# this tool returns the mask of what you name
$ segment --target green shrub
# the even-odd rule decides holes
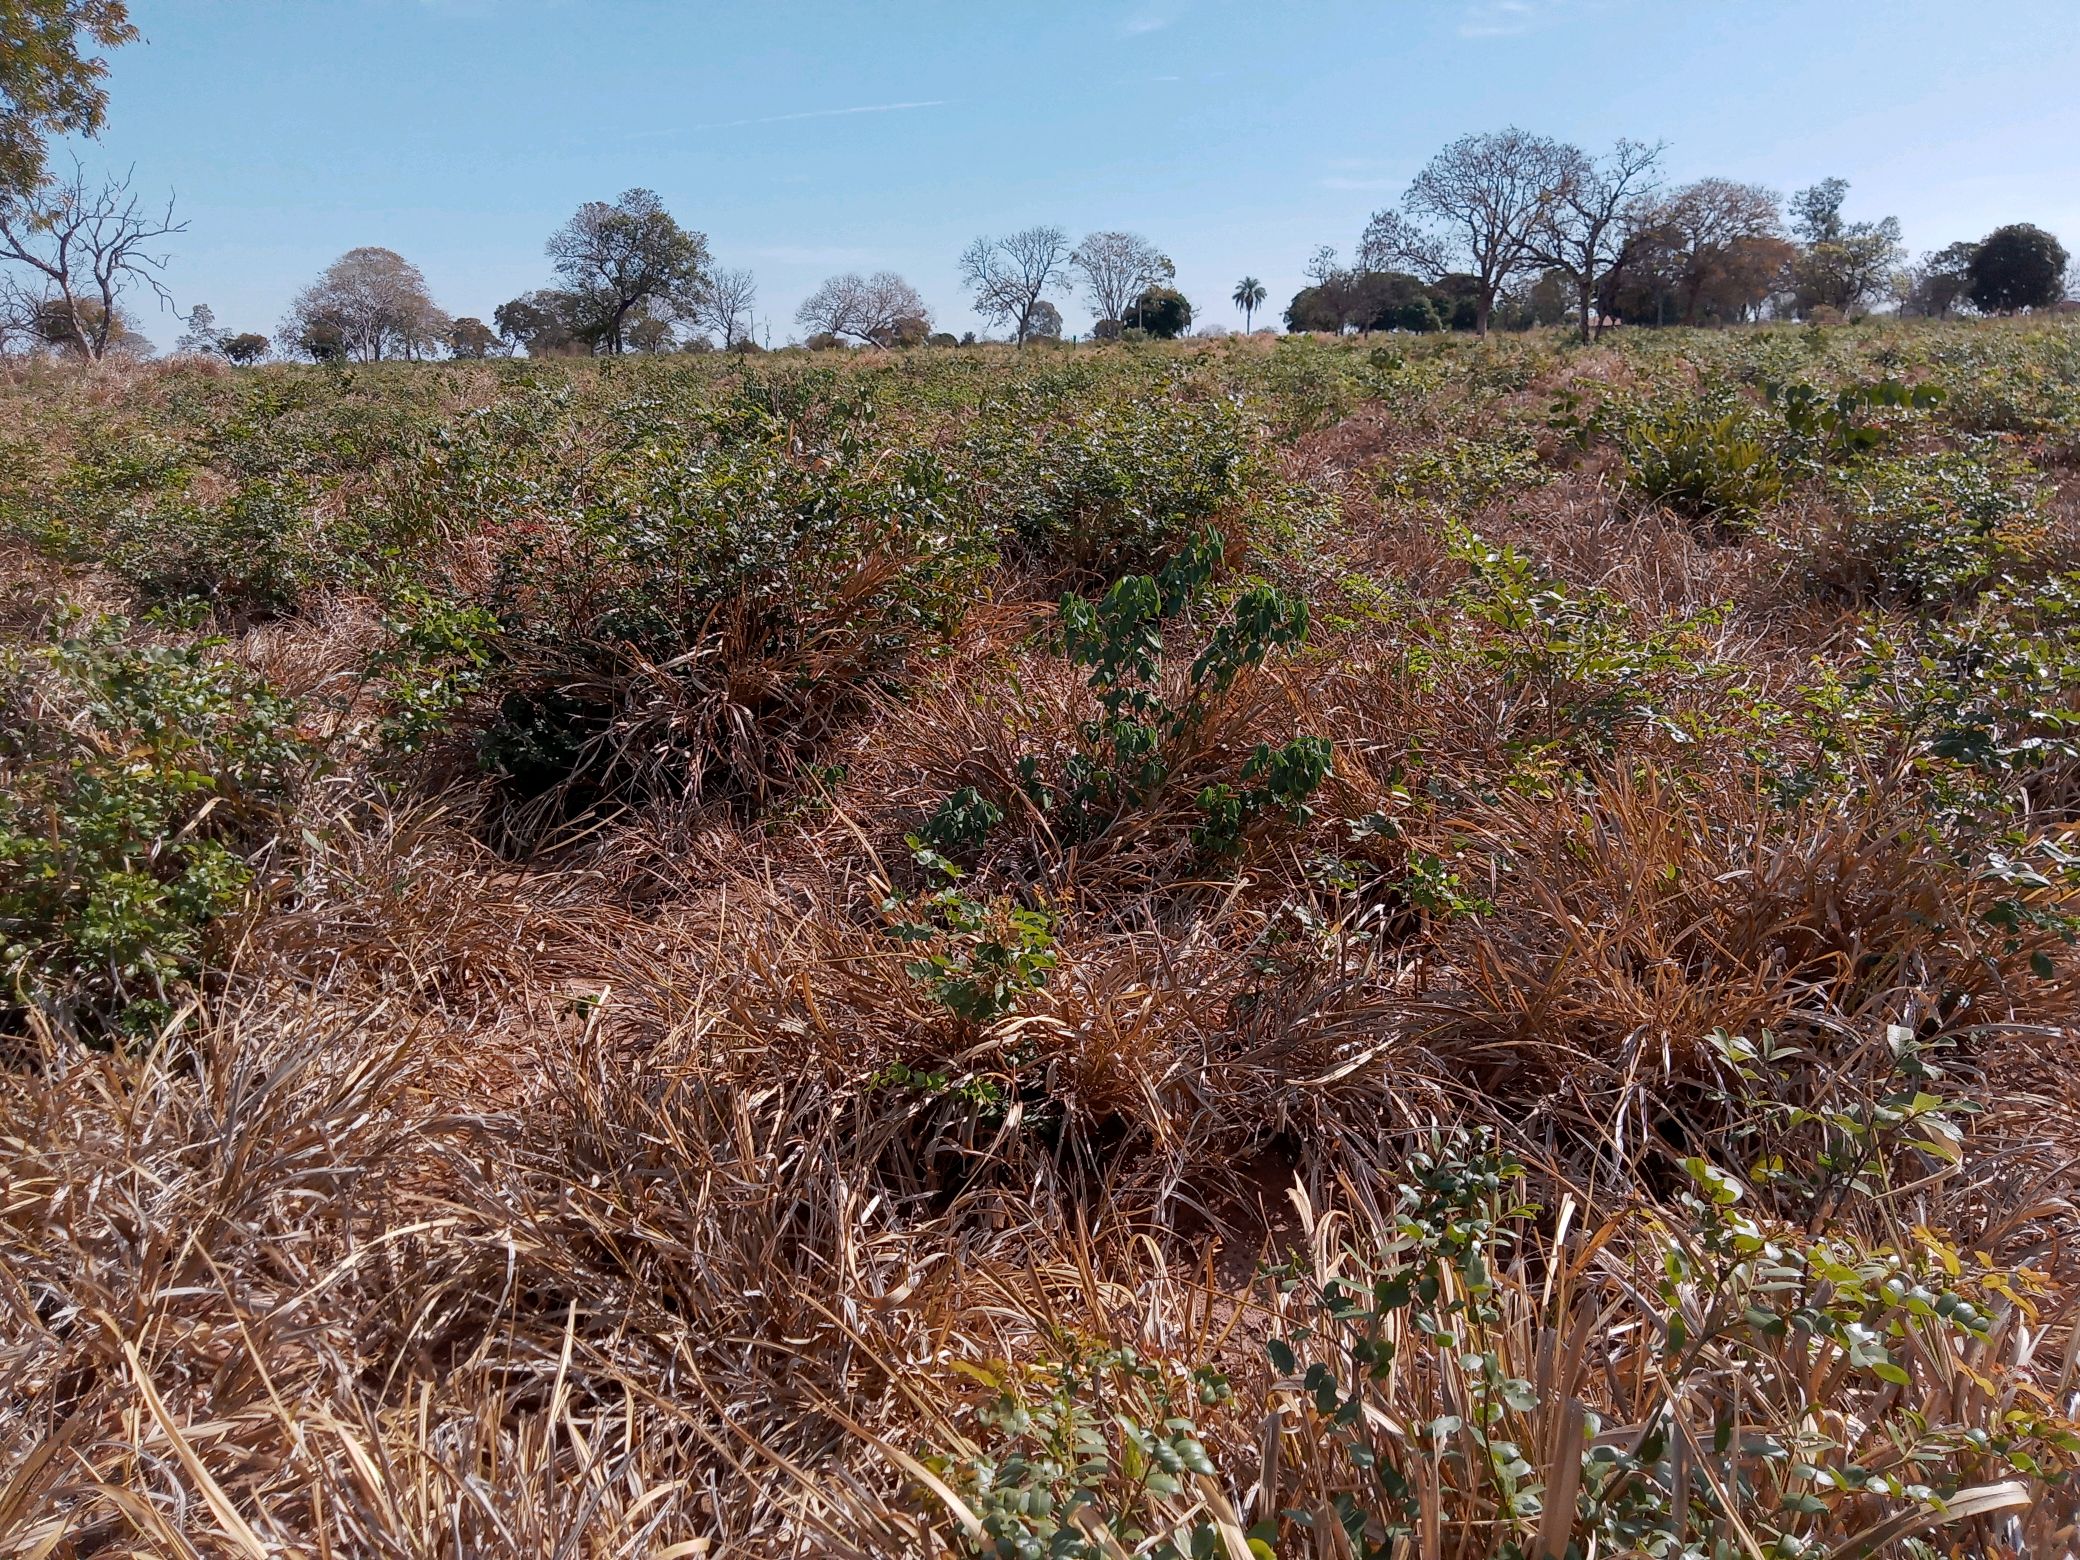
[[[762,418],[759,437],[722,442],[701,431],[655,434],[582,482],[572,475],[501,522],[498,576],[488,604],[499,624],[486,686],[497,702],[484,741],[485,760],[527,792],[560,791],[573,802],[686,788],[761,795],[794,771],[830,721],[869,689],[887,686],[908,654],[938,643],[966,614],[991,555],[987,537],[952,518],[945,469],[929,447],[877,444],[869,436],[870,410],[863,408],[818,433]]]
[[[961,1525],[962,1553],[993,1557],[1349,1555],[1371,1560],[1474,1541],[1485,1555],[1795,1556],[1873,1552],[1876,1544],[2019,1506],[2072,1475],[2080,1433],[2053,1393],[2015,1379],[1994,1352],[2044,1287],[2041,1276],[1964,1255],[1925,1228],[1891,1246],[1771,1226],[1743,1210],[1744,1182],[1696,1158],[1675,1219],[1614,1217],[1573,1247],[1537,1250],[1541,1210],[1525,1197],[1525,1170],[1485,1132],[1451,1131],[1414,1151],[1384,1207],[1378,1244],[1296,1254],[1265,1275],[1268,1379],[1063,1336],[1046,1364],[972,1369],[985,1394],[971,1406],[973,1450],[926,1461]],[[1277,1496],[1247,1529],[1236,1485],[1266,1479]],[[1241,1445],[1247,1462],[1224,1468],[1207,1449]]]
[[[209,924],[242,901],[280,800],[304,754],[289,704],[204,647],[141,647],[123,642],[126,625],[116,620],[67,620],[47,643],[13,646],[0,657],[0,977],[6,982],[0,1009],[32,1010],[65,1028],[91,1036],[150,1030],[201,972]]]
[[[1126,813],[1152,802],[1187,761],[1200,755],[1200,741],[1222,698],[1242,674],[1263,664],[1274,651],[1304,644],[1309,623],[1305,602],[1266,585],[1242,593],[1183,676],[1182,692],[1166,690],[1163,622],[1205,587],[1222,556],[1219,537],[1210,531],[1159,577],[1130,574],[1094,603],[1069,594],[1059,605],[1064,647],[1071,662],[1085,670],[1102,712],[1079,725],[1076,747],[1063,762],[1058,786],[1043,777],[1036,757],[1022,758],[1018,772],[1026,795],[1068,842],[1095,838]],[[1211,780],[1195,793],[1202,821],[1194,837],[1201,848],[1222,855],[1238,848],[1245,828],[1261,814],[1277,811],[1299,824],[1308,818],[1307,799],[1330,772],[1330,745],[1323,739],[1299,736],[1280,746],[1259,743],[1239,770],[1239,785]]]
[[[1780,499],[1785,481],[1775,455],[1738,413],[1712,414],[1692,408],[1662,414],[1633,425],[1626,436],[1626,475],[1628,483],[1645,497],[1689,517],[1734,527],[1749,522]]]
[[[1718,619],[1712,610],[1670,622],[1636,627],[1627,606],[1602,590],[1573,588],[1543,573],[1528,556],[1508,546],[1496,546],[1460,527],[1452,532],[1452,552],[1470,571],[1457,599],[1465,618],[1435,629],[1436,655],[1479,660],[1502,678],[1522,738],[1535,742],[1569,739],[1609,750],[1626,730],[1659,727],[1681,741],[1690,739],[1673,708],[1682,691],[1707,677],[1702,631]],[[1476,629],[1469,635],[1460,626],[1468,620]]]
[[[1415,455],[1395,469],[1385,483],[1388,492],[1403,498],[1423,498],[1458,509],[1480,506],[1510,492],[1542,485],[1549,475],[1527,438],[1513,436],[1491,439],[1455,439]]]
[[[906,899],[890,897],[881,905],[890,935],[916,948],[917,956],[906,965],[906,974],[926,987],[951,1014],[972,1024],[985,1024],[1009,1012],[1022,994],[1045,985],[1047,971],[1055,965],[1053,917],[1001,894],[985,900],[971,897],[959,885],[965,873],[914,835],[908,839],[917,863],[939,886]]]
[[[1209,524],[1240,509],[1261,465],[1253,428],[1237,402],[1227,397],[1193,397],[1175,385],[1147,397],[1059,400],[1029,389],[992,411],[961,449],[971,509],[982,522],[1002,525],[1025,557],[1048,568],[1106,580],[1160,568]]]
[[[1782,418],[1785,442],[1792,459],[1814,465],[1845,462],[1882,447],[1901,419],[1885,420],[1887,413],[1919,414],[1940,406],[1946,395],[1940,386],[1923,384],[1910,387],[1890,377],[1875,384],[1854,384],[1831,395],[1801,380],[1783,384],[1772,381],[1765,386],[1766,399]]]
[[[2029,473],[1988,445],[1964,449],[1874,458],[1832,475],[1828,489],[1841,519],[1840,526],[1813,539],[1803,557],[1808,581],[1823,590],[1938,615],[1968,601],[2008,572],[2025,568],[2036,541],[2038,503],[2036,482]]]

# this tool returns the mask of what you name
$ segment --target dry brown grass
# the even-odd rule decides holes
[[[0,1556],[625,1556],[991,1554],[975,1523],[999,1387],[1045,1401],[1060,1365],[1128,1344],[1166,1371],[1218,1368],[1232,1394],[1193,1410],[1214,1472],[1142,1499],[1137,1520],[1208,1524],[1234,1560],[1258,1523],[1282,1557],[1357,1555],[1333,1508],[1355,1500],[1385,1554],[1562,1555],[1591,1450],[1675,1446],[1635,1487],[1727,1505],[1720,1552],[1750,1556],[1788,1476],[1757,1441],[1802,1436],[1816,1467],[1907,1471],[1916,1437],[2007,1423],[2045,1457],[2040,1477],[1957,1441],[1930,1464],[1968,1493],[1948,1511],[1880,1489],[1829,1489],[1810,1529],[1838,1553],[2066,1554],[2080,1510],[2058,1464],[2075,1396],[2071,1033],[2079,975],[2055,925],[1999,934],[1982,915],[2003,890],[1963,869],[1907,759],[1874,750],[1803,802],[1766,795],[1745,713],[1853,648],[1841,609],[1788,583],[1779,533],[1719,541],[1621,494],[1605,451],[1461,514],[1397,496],[1381,473],[1440,438],[1520,423],[1562,387],[1671,383],[1607,346],[1546,365],[1525,390],[1445,389],[1416,406],[1370,407],[1283,452],[1283,474],[1341,498],[1336,517],[1257,564],[1316,603],[1314,647],[1241,677],[1195,726],[1164,788],[1073,845],[1018,794],[1018,760],[1069,751],[1095,695],[1055,646],[1034,569],[1004,566],[949,647],[893,689],[855,690],[843,635],[771,660],[718,620],[711,676],[617,663],[627,741],[706,753],[729,785],[659,777],[513,852],[460,738],[414,767],[364,753],[381,609],[343,590],[239,634],[232,650],[297,698],[338,759],[286,820],[280,858],[161,1044],[106,1051],[32,1021],[0,1096]],[[1939,1065],[1944,1095],[1976,1102],[1952,1158],[1901,1145],[1864,1187],[1753,1186],[1741,1206],[1783,1248],[1894,1255],[1935,1284],[1946,1252],[1987,1327],[1969,1335],[1917,1314],[1890,1337],[1905,1383],[1875,1375],[1830,1336],[1743,1328],[1740,1304],[1778,1302],[1712,1243],[1684,1162],[1810,1161],[1821,1129],[1790,1109],[1858,1118],[1900,1087],[1902,1033]],[[1619,604],[1641,630],[1718,607],[1656,722],[1585,727],[1586,684],[1524,677],[1458,602],[1469,573],[1443,537],[1448,517],[1533,555],[1552,579]],[[961,1019],[908,972],[889,908],[925,886],[903,838],[962,785],[1008,803],[964,883],[1052,913],[1054,967],[998,1018]],[[1434,1305],[1349,1324],[1395,1346],[1391,1368],[1357,1384],[1344,1322],[1323,1322],[1310,1286],[1414,1263],[1399,1192],[1420,1152],[1463,1127],[1530,1167],[1484,1286],[1448,1267]],[[1196,794],[1260,743],[1303,732],[1333,739],[1337,768],[1305,827],[1261,826],[1231,860],[1195,846]],[[1505,1504],[1467,1432],[1493,1367],[1530,1385],[1495,1418],[1560,1517]],[[158,404],[180,376],[134,368],[65,393],[71,413]],[[1797,1045],[1799,1060],[1743,1081],[1714,1031]],[[1365,1454],[1407,1477],[1414,1528],[1395,1540]],[[486,539],[461,523],[441,542],[459,580],[486,579]],[[1304,1378],[1309,1363],[1338,1368],[1358,1407],[1338,1422]],[[460,409],[499,392],[492,370],[449,373],[435,398]],[[1425,899],[1413,875],[1430,860],[1459,873],[1460,908]],[[1094,1554],[1137,1545],[1099,1504],[1084,1527]],[[1172,626],[1176,649],[1204,641],[1205,613]],[[1239,373],[1272,349],[1226,348]],[[1815,753],[1785,722],[1786,760]]]

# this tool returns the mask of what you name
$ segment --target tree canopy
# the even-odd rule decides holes
[[[1400,212],[1375,212],[1361,247],[1361,264],[1367,270],[1402,266],[1433,277],[1454,268],[1476,280],[1477,331],[1486,335],[1497,296],[1509,280],[1532,263],[1534,243],[1579,165],[1580,153],[1551,139],[1510,127],[1500,132],[1463,136],[1433,156],[1404,193]]]
[[[1843,219],[1842,208],[1849,186],[1847,181],[1832,177],[1794,195],[1791,202],[1792,229],[1806,244],[1792,266],[1795,311],[1803,317],[1819,306],[1846,312],[1881,292],[1902,257],[1900,221],[1895,217],[1853,222]]]
[[[652,190],[637,188],[625,192],[614,202],[588,201],[548,240],[547,253],[595,337],[610,354],[624,351],[632,316],[652,315],[663,320],[697,316],[710,258],[705,235],[680,226]]]
[[[1171,260],[1141,235],[1122,231],[1088,233],[1070,256],[1070,264],[1083,276],[1088,299],[1098,320],[1123,320],[1136,297],[1151,288],[1170,283],[1176,270]]]
[[[138,31],[129,21],[125,0],[0,0],[0,198],[18,198],[34,190],[44,179],[49,136],[97,133],[103,124],[107,100],[105,59],[88,51],[94,48],[113,48],[135,40]]]
[[[1008,326],[1019,344],[1044,332],[1035,328],[1047,318],[1040,313],[1047,293],[1062,288],[1072,252],[1065,232],[1059,227],[1038,224],[1000,238],[977,237],[959,260],[963,281],[972,289],[974,310],[992,323]],[[1053,317],[1054,335],[1060,334],[1060,315],[1051,303],[1044,306]]]
[[[828,278],[800,305],[795,319],[805,330],[876,346],[914,345],[930,333],[930,312],[919,292],[896,273],[883,271],[864,278],[854,272]]]
[[[1967,266],[1968,294],[1973,305],[1989,313],[2012,313],[2026,309],[2050,307],[2062,298],[2069,254],[2054,236],[2033,224],[2017,223],[1998,228],[1978,245]]]
[[[378,362],[386,357],[417,358],[430,355],[446,342],[453,322],[433,301],[419,269],[387,247],[364,246],[344,253],[295,298],[281,331],[284,339],[306,355],[321,361],[340,357]]]
[[[1190,302],[1177,289],[1164,285],[1145,288],[1133,302],[1131,316],[1133,323],[1152,337],[1159,339],[1176,339],[1189,330],[1193,317]]]

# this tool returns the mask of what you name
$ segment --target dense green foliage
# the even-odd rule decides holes
[[[0,660],[0,966],[5,1006],[99,1036],[112,1030],[147,1033],[166,1018],[200,971],[210,922],[238,908],[253,877],[254,856],[271,851],[270,819],[306,755],[289,727],[293,708],[208,647],[127,643],[121,620],[60,619],[44,641],[10,646]]]

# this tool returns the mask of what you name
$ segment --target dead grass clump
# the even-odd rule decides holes
[[[1452,970],[1424,1003],[1423,1041],[1492,1097],[1544,1102],[1589,1143],[1603,1143],[1621,1164],[1642,1147],[1681,1157],[1737,1127],[1740,1104],[1711,1105],[1727,1056],[1715,1033],[1799,1048],[1794,1073],[1808,1091],[1827,1092],[1833,1075],[1853,1072],[1881,1091],[1899,1081],[1904,1044],[1951,1046],[1982,1030],[2054,1019],[2071,1011],[2073,981],[2055,925],[2014,932],[2003,909],[2012,890],[1962,869],[1913,809],[1881,790],[1783,813],[1750,791],[1669,791],[1662,781],[1615,774],[1576,806],[1527,803],[1500,809],[1483,831],[1486,845],[1508,863],[1494,887],[1495,913],[1453,935],[1439,962]]]

